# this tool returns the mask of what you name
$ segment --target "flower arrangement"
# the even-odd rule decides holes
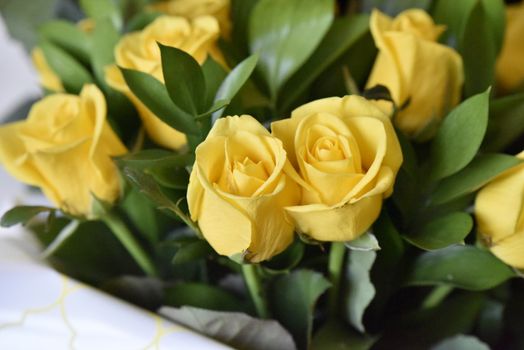
[[[19,181],[42,189],[52,206],[18,206],[3,214],[1,225],[27,224],[46,248],[43,255],[60,271],[226,343],[245,349],[460,349],[520,349],[524,343],[521,330],[524,286],[520,277],[524,267],[523,196],[524,72],[524,4],[507,5],[501,0],[414,0],[410,1],[350,0],[119,0],[56,0],[26,7],[56,5],[61,19],[43,18],[36,41],[27,43],[46,95],[32,106],[27,117],[0,126],[0,163]],[[16,25],[28,11],[14,2],[2,9],[13,37],[21,33]]]

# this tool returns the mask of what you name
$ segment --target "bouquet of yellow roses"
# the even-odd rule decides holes
[[[60,271],[239,349],[521,349],[524,345],[523,329],[524,199],[524,4],[505,5],[503,0],[167,0],[43,0],[30,3],[0,0],[0,9],[13,36],[25,40],[46,95],[23,118],[0,126],[0,163],[19,181],[41,189],[52,206],[18,206],[3,214],[1,225],[27,224],[46,248],[43,255]],[[42,15],[31,32],[28,17],[39,11]]]

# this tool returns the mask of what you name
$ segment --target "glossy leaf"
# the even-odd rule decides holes
[[[95,74],[99,82],[105,85],[105,67],[114,62],[114,48],[120,39],[120,35],[118,31],[114,26],[114,24],[108,19],[106,18],[95,21],[95,27],[92,33],[91,40],[90,55],[91,53],[91,62]]]
[[[502,262],[489,252],[472,246],[466,246],[458,245],[430,252],[424,253],[415,260],[413,268],[407,282],[411,285],[432,285],[447,284],[460,288],[470,290],[484,290],[492,288],[509,279],[515,276],[513,270]]]
[[[289,78],[308,58],[318,45],[329,28],[334,17],[334,1],[330,0],[260,0],[255,6],[251,14],[249,26],[249,40],[251,52],[260,54],[259,67],[269,87],[270,94],[275,101],[280,89]]]
[[[43,42],[38,46],[43,50],[46,60],[51,68],[59,77],[67,91],[74,94],[78,94],[81,90],[84,84],[91,83],[92,81],[92,77],[85,67],[83,66],[65,51],[52,44],[47,42]]]
[[[313,314],[315,305],[319,297],[326,291],[330,284],[321,274],[308,270],[298,270],[279,278],[272,285],[270,296],[273,314],[282,325],[291,332],[299,348],[306,348],[310,342],[313,322]]]
[[[473,220],[469,214],[462,212],[455,212],[436,219],[430,222],[413,233],[405,236],[406,239],[414,245],[422,249],[429,250],[434,250],[444,248],[457,243],[462,243],[465,238],[471,230],[473,226]]]
[[[477,190],[504,171],[522,162],[513,156],[502,154],[483,154],[475,158],[469,165],[459,172],[443,180],[439,185],[431,197],[431,205],[437,205],[442,204],[453,200]]]
[[[220,86],[214,99],[215,103],[222,100],[232,100],[251,75],[257,63],[258,57],[257,55],[252,55],[241,62],[230,72]],[[213,113],[213,119],[215,120],[221,116],[224,110],[223,108]]]
[[[199,130],[195,121],[191,114],[184,111],[173,103],[164,85],[152,76],[142,72],[121,68],[124,77],[127,84],[131,90],[155,115],[167,124],[176,129],[182,132],[190,134],[198,134]]]
[[[451,175],[463,169],[475,156],[481,144],[485,134],[488,120],[489,99],[490,89],[482,93],[474,96],[468,99],[451,111],[443,121],[431,146],[432,173],[431,174],[432,179],[438,180]]]
[[[338,59],[369,31],[369,16],[365,15],[356,15],[349,18],[339,18],[335,19],[329,30],[320,43],[318,47],[297,72],[292,75],[282,91],[279,103],[280,109],[284,111],[291,107],[296,100],[324,71]]]
[[[261,320],[253,318],[245,314],[229,312],[219,312],[184,306],[180,309],[164,307],[159,310],[161,315],[195,331],[238,349],[263,350],[271,349],[292,350],[297,349],[289,333],[277,322],[273,320]]]
[[[365,331],[363,323],[364,312],[372,300],[375,295],[375,288],[372,283],[370,277],[370,272],[377,255],[375,251],[350,251],[348,257],[346,273],[346,282],[345,303],[345,313],[347,318],[351,325],[361,332]]]
[[[486,90],[489,86],[493,84],[495,73],[495,64],[497,53],[496,43],[494,42],[492,28],[490,25],[487,10],[483,5],[482,1],[478,1],[473,8],[467,20],[461,42],[461,53],[463,58],[464,64],[465,84],[464,89],[466,97],[468,97]]]
[[[171,99],[178,107],[194,116],[204,111],[205,107],[205,99],[201,97],[205,95],[205,78],[198,62],[189,54],[177,48],[158,44],[161,52],[163,74],[167,90]]]
[[[57,209],[43,206],[18,206],[11,209],[4,213],[0,220],[0,226],[5,227],[10,227],[19,224],[24,224],[37,215],[42,213],[49,212],[56,210]]]
[[[48,258],[58,250],[64,243],[68,239],[76,232],[81,222],[77,220],[72,220],[69,224],[62,229],[54,239],[46,248],[41,254],[43,258]]]
[[[117,163],[139,169],[145,169],[155,167],[169,167],[167,166],[176,167],[183,167],[194,164],[194,155],[188,154],[177,154],[171,151],[160,149],[146,149],[139,152],[128,154],[123,157],[117,159]]]
[[[46,40],[56,45],[71,54],[78,59],[85,63],[89,62],[89,56],[90,54],[87,35],[76,26],[70,22],[62,20],[55,20],[47,22],[39,28],[39,34]]]
[[[206,107],[212,106],[215,99],[216,94],[220,86],[227,75],[227,73],[225,69],[210,56],[208,57],[202,66],[202,71],[204,76],[206,89],[206,94],[205,103]]]

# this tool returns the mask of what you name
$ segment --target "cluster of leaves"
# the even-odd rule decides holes
[[[116,208],[160,271],[156,278],[142,276],[139,268],[103,222],[83,221],[55,215],[55,209],[42,207],[18,207],[2,217],[3,226],[27,221],[33,216],[49,211],[47,223],[32,226],[47,247],[46,253],[58,269],[153,311],[162,306],[163,315],[239,348],[376,349],[402,347],[435,349],[498,346],[517,349],[524,341],[520,328],[523,305],[517,296],[524,286],[513,271],[476,242],[474,222],[469,212],[476,191],[503,171],[519,163],[503,151],[513,150],[524,130],[524,93],[499,98],[489,87],[494,85],[494,62],[501,47],[504,28],[504,9],[502,1],[484,0],[451,1],[445,0],[364,0],[357,2],[363,12],[336,17],[334,0],[232,0],[232,38],[219,43],[232,71],[228,72],[210,57],[202,66],[181,50],[160,45],[165,85],[145,73],[123,69],[124,78],[135,95],[165,123],[187,134],[190,147],[186,153],[176,153],[152,147],[150,140],[144,140],[145,149],[116,160],[126,181],[125,196]],[[466,77],[464,96],[468,98],[444,119],[435,138],[427,144],[412,144],[399,133],[405,160],[397,179],[394,193],[370,232],[357,241],[347,242],[335,314],[329,312],[325,293],[334,288],[329,280],[327,246],[312,245],[297,239],[284,253],[258,266],[274,322],[257,320],[237,263],[214,253],[188,215],[185,197],[195,147],[204,139],[214,120],[225,114],[251,113],[263,121],[286,117],[294,107],[314,99],[362,91],[377,52],[368,28],[368,11],[375,6],[392,15],[407,8],[420,7],[430,11],[437,22],[449,27],[441,42],[456,48],[463,57]],[[107,98],[111,123],[128,145],[137,145],[138,118],[128,99],[105,84],[103,67],[114,62],[113,49],[123,33],[144,27],[159,14],[140,12],[146,0],[80,0],[81,10],[95,21],[94,32],[87,34],[65,20],[48,21],[39,28],[39,44],[52,69],[59,75],[67,92],[77,93],[86,82],[99,84]],[[339,11],[355,11],[354,1],[339,1]],[[81,14],[74,1],[62,1],[70,6]],[[3,1],[13,7],[16,1]],[[17,7],[12,13],[24,13]]]

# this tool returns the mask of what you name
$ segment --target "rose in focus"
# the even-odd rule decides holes
[[[287,207],[287,211],[296,224],[298,231],[320,241],[348,241],[356,238],[367,230],[379,215],[383,200],[392,193],[395,178],[403,159],[401,149],[393,127],[387,115],[372,102],[357,96],[347,96],[342,98],[334,97],[314,101],[298,108],[292,112],[291,118],[272,123],[272,133],[282,141],[289,158],[299,176],[296,180],[302,187],[302,199],[300,204]]]
[[[249,261],[256,262],[266,260],[283,251],[293,240],[294,226],[286,215],[284,207],[298,204],[300,197],[299,187],[290,176],[293,171],[281,141],[274,137],[257,121],[253,117],[245,115],[224,118],[217,120],[205,141],[197,147],[195,163],[191,174],[187,197],[192,220],[197,222],[205,238],[219,254],[230,256],[241,254]]]
[[[120,196],[120,185],[118,171],[111,157],[123,155],[128,151],[113,131],[106,120],[106,102],[100,90],[95,85],[85,85],[80,95],[58,94],[51,95],[34,104],[29,113],[27,120],[11,123],[0,127],[0,161],[11,174],[22,182],[41,188],[47,197],[57,206],[69,214],[90,217],[93,203],[93,196],[105,202],[113,202]]]

